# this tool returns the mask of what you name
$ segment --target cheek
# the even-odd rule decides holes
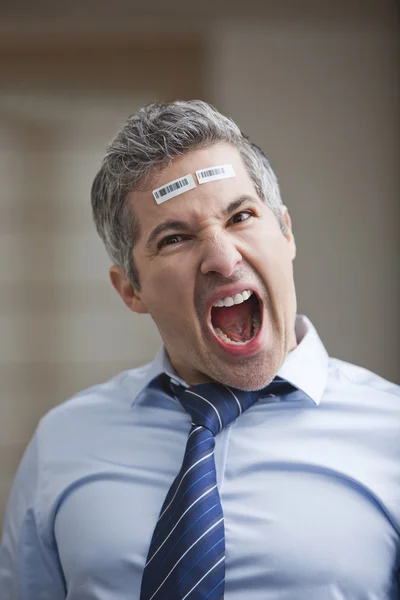
[[[283,236],[278,236],[268,239],[266,235],[263,241],[259,239],[253,247],[257,255],[256,261],[258,265],[260,274],[265,284],[277,295],[285,296],[293,281],[293,263],[291,257],[289,245]]]
[[[156,321],[159,317],[176,322],[177,319],[184,320],[193,305],[193,285],[187,271],[178,264],[173,265],[164,265],[160,268],[149,273],[143,278],[142,287],[142,296],[151,314]]]

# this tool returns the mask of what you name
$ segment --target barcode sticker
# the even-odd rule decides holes
[[[192,175],[188,174],[178,179],[174,180],[163,186],[156,189],[152,192],[157,204],[160,204],[170,199],[187,191],[196,187],[194,179]]]
[[[219,165],[196,171],[196,175],[199,183],[200,184],[222,179],[235,177],[235,173],[232,164],[226,164],[224,165]]]

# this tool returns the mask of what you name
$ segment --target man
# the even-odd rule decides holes
[[[297,315],[292,265],[297,252],[289,214],[281,200],[277,180],[262,152],[243,135],[235,124],[204,102],[196,101],[147,106],[130,119],[112,143],[91,189],[95,223],[113,262],[110,272],[112,284],[131,311],[151,314],[165,345],[151,364],[124,373],[69,400],[43,418],[23,458],[9,502],[0,557],[0,586],[3,600],[128,600],[192,600],[225,598],[229,600],[392,600],[400,598],[398,575],[400,551],[400,388],[363,369],[329,357],[309,319]]]

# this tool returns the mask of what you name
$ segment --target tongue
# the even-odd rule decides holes
[[[214,307],[212,310],[212,321],[214,328],[218,328],[224,333],[233,341],[238,342],[242,342],[250,340],[252,336],[252,311],[251,304],[247,301],[243,302],[243,303],[229,307]]]

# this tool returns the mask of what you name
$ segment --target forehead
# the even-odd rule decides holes
[[[217,213],[239,196],[245,194],[257,197],[254,185],[247,172],[242,159],[237,149],[228,144],[219,144],[205,148],[191,151],[184,156],[174,160],[170,166],[155,175],[146,191],[135,191],[130,193],[128,198],[131,203],[142,233],[167,218],[186,219],[201,218],[210,214]],[[192,174],[196,184],[194,188],[166,201],[161,204],[157,204],[153,196],[152,191],[188,174]],[[199,184],[195,174],[198,170],[223,164],[232,164],[236,177]]]

